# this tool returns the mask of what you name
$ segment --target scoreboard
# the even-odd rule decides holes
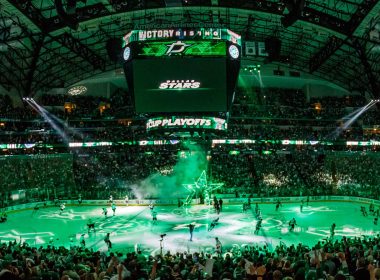
[[[179,56],[188,57],[195,56],[200,57],[225,56],[226,52],[226,43],[218,41],[196,41],[192,40],[188,41],[173,40],[175,41],[149,42],[139,42],[130,44],[136,53],[136,58],[159,57],[163,57],[165,56],[170,57]]]
[[[169,29],[167,30],[133,30],[124,37],[123,52],[124,70],[129,88],[133,96],[136,113],[176,113],[199,112],[225,112],[229,110],[240,66],[241,41],[240,36],[227,29],[199,29],[195,30],[183,29]]]
[[[226,74],[226,64],[224,59],[206,58],[192,58],[190,59],[171,59],[165,60],[163,65],[162,60],[137,60],[133,61],[134,96],[136,111],[141,112],[183,112],[226,111],[226,88],[223,82]]]

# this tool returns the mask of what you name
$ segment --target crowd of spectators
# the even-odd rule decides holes
[[[126,151],[115,152],[103,150],[96,153],[77,155],[74,165],[74,172],[76,184],[79,186],[79,191],[87,196],[97,199],[103,199],[107,197],[112,193],[114,197],[122,198],[128,192],[127,187],[149,176],[151,172],[150,168],[155,168],[155,163],[159,163],[163,156],[162,154],[155,154],[158,159],[153,161],[149,155],[141,154],[137,152],[135,147],[131,147]]]
[[[306,95],[302,90],[270,88],[266,88],[255,93],[254,98],[247,97],[248,94],[241,91],[238,91],[234,105],[232,114],[236,116],[255,118],[286,119],[298,120],[299,119],[313,121],[318,120],[335,121],[356,109],[364,106],[368,103],[364,97],[360,95],[354,95],[338,97],[336,96],[306,97]]]
[[[3,243],[0,249],[0,280],[16,280],[20,279],[33,280],[107,280],[140,280],[147,279],[156,280],[160,279],[175,280],[200,280],[204,279],[221,280],[225,279],[248,280],[256,279],[261,280],[317,280],[321,279],[332,280],[373,280],[380,279],[380,270],[379,266],[380,256],[380,236],[375,237],[349,238],[344,237],[340,240],[329,240],[321,241],[310,248],[301,243],[288,246],[282,243],[274,248],[264,244],[238,245],[215,252],[211,251],[187,252],[165,252],[161,255],[145,255],[139,250],[127,253],[115,252],[103,252],[95,251],[82,247],[73,246],[69,248],[49,246],[36,248],[30,246],[26,243],[16,242]]]
[[[75,190],[72,161],[73,157],[71,154],[55,154],[53,155],[20,155],[8,157],[0,157],[0,173],[1,203],[13,200],[12,195],[17,195],[16,199],[37,201],[54,197],[58,193],[64,193],[68,194]]]
[[[255,93],[256,98],[249,98],[247,93],[241,92],[236,95],[236,99],[232,108],[232,118],[231,122],[237,127],[252,124],[256,127],[264,128],[266,130],[274,130],[277,132],[282,129],[290,130],[290,135],[294,135],[300,138],[305,137],[312,137],[315,133],[320,138],[326,137],[335,128],[341,126],[346,120],[342,118],[369,103],[363,96],[359,95],[336,97],[327,96],[321,97],[312,97],[308,99],[303,91],[267,88]],[[351,126],[355,131],[354,135],[351,130],[348,137],[356,137],[359,139],[367,139],[375,136],[363,136],[362,127],[377,125],[380,121],[379,115],[375,106],[369,110],[362,114]],[[305,128],[309,129],[311,133],[305,135]],[[299,134],[292,132],[299,130]],[[342,133],[342,138],[347,137]]]
[[[282,244],[274,248],[262,245],[226,248],[223,255],[210,252],[197,252],[167,253],[161,256],[144,256],[141,252],[121,253],[116,252],[102,253],[79,247],[66,248],[53,246],[34,248],[24,243],[11,243],[0,246],[0,279],[113,279],[255,279],[259,280],[304,279],[380,279],[380,236],[373,238],[344,238],[340,240],[320,242],[311,248],[299,244],[288,247]],[[362,151],[361,153],[324,151],[317,147],[287,149],[275,142],[236,146],[218,145],[211,146],[206,140],[204,152],[208,165],[207,171],[209,180],[225,184],[216,192],[243,197],[261,197],[313,195],[346,195],[367,197],[379,199],[380,171],[380,158],[374,153]],[[106,199],[111,193],[115,199],[122,199],[127,194],[131,200],[137,197],[131,187],[152,175],[174,176],[175,167],[181,157],[191,157],[191,153],[180,145],[152,146],[127,145],[118,147],[100,147],[89,150],[77,149],[68,153],[50,154],[48,147],[41,154],[29,155],[22,149],[23,155],[0,156],[0,171],[1,203],[41,201],[57,197],[64,198]],[[254,102],[243,97],[234,105],[228,133],[224,137],[229,138],[272,139],[276,140],[289,139],[324,140],[337,127],[336,120],[366,103],[362,97],[327,98],[307,99],[302,91],[269,89],[258,94]],[[148,136],[141,125],[141,121],[136,125],[118,120],[105,121],[108,116],[116,117],[121,111],[111,110],[99,114],[99,102],[109,102],[112,108],[122,108],[128,104],[119,94],[107,100],[79,98],[74,101],[78,106],[75,112],[54,111],[65,123],[60,125],[70,141],[120,141],[144,139]],[[64,143],[63,139],[31,108],[14,108],[9,98],[1,95],[0,117],[4,119],[0,125],[0,139],[2,143]],[[375,134],[364,134],[361,126],[379,124],[379,115],[370,111],[350,131],[344,131],[335,139],[354,140],[379,139]],[[66,98],[44,96],[41,100],[45,106],[59,106]],[[191,183],[178,180],[178,184]],[[200,174],[194,174],[194,181]]]
[[[380,170],[376,167],[380,162],[380,158],[372,155],[353,155],[346,157],[337,157],[332,161],[330,157],[325,167],[330,167],[332,171],[332,176],[337,185],[337,194],[348,194],[354,196],[361,196],[364,194],[371,194],[374,198],[379,199],[380,195],[379,184],[380,186]]]
[[[289,151],[276,148],[272,145],[259,148],[248,145],[218,145],[208,149],[202,148],[202,156],[207,163],[201,168],[206,170],[210,180],[224,185],[217,193],[234,194],[240,197],[298,196],[303,195],[351,195],[379,199],[380,170],[375,167],[380,166],[380,159],[375,152],[358,152],[344,151],[338,152],[308,149],[304,149]],[[161,176],[174,177],[178,187],[197,179],[198,173],[185,182],[176,168],[180,159],[183,171],[192,167],[186,167],[186,161],[194,162],[194,159],[186,159],[193,156],[185,146],[178,145],[146,146],[130,145],[119,147],[100,147],[88,149],[78,149],[70,154],[51,154],[0,156],[1,186],[5,197],[13,191],[25,190],[25,200],[51,199],[56,196],[75,199],[80,193],[87,199],[105,199],[112,193],[114,198],[121,199],[127,194],[133,199],[137,196],[131,191],[131,186],[139,186],[144,180],[157,174]],[[146,194],[144,198],[153,198]],[[40,193],[34,192],[38,188]]]
[[[25,144],[25,143],[32,144],[44,143],[51,144],[61,144],[67,142],[75,142],[114,141],[112,142],[127,141],[153,140],[173,139],[173,136],[157,133],[154,135],[145,131],[145,127],[141,121],[134,123],[128,120],[123,121],[112,120],[93,123],[82,121],[58,126],[65,137],[57,131],[51,129],[49,123],[35,123],[31,124],[25,123],[9,128],[9,123],[0,128],[0,143]],[[208,131],[204,131],[200,134],[210,139],[242,139],[265,140],[295,140],[318,141],[330,141],[334,142],[345,141],[380,141],[380,136],[379,129],[365,132],[360,128],[351,128],[348,130],[341,130],[337,127],[332,126],[320,128],[293,126],[282,126],[256,123],[254,124],[232,119],[229,124],[228,131],[224,133],[212,134]]]
[[[334,153],[321,154],[314,151],[297,151],[291,152],[273,151],[268,154],[229,154],[217,152],[213,155],[212,168],[212,177],[226,185],[221,192],[236,193],[240,196],[264,197],[279,196],[319,195],[345,195],[369,197],[379,199],[380,195],[378,187],[380,183],[380,173],[376,167],[380,162],[380,158],[370,153],[361,154],[348,152],[338,155]],[[230,176],[231,171],[234,175]]]
[[[217,137],[233,138],[268,139],[341,140],[355,140],[364,141],[380,139],[380,135],[373,127],[380,123],[380,116],[375,109],[367,111],[346,129],[337,134],[331,134],[344,123],[343,117],[368,103],[363,96],[357,95],[338,97],[314,97],[308,99],[302,90],[268,88],[251,95],[238,91],[229,120],[229,128],[225,134]],[[145,131],[144,122],[145,116],[134,116],[130,100],[125,92],[117,91],[109,98],[88,96],[42,95],[38,101],[49,110],[53,116],[58,117],[61,121],[55,121],[57,127],[62,129],[67,136],[67,141],[79,141],[85,139],[89,141],[119,141],[148,139],[151,135]],[[0,142],[5,143],[60,143],[64,141],[57,131],[44,117],[25,102],[23,107],[13,106],[9,96],[0,96],[3,102],[0,108]],[[75,108],[67,111],[63,106],[65,102],[75,104]]]

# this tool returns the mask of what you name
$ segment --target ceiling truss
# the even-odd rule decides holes
[[[306,0],[302,12],[291,26],[285,28],[281,23],[281,18],[289,13],[284,0],[257,0],[181,1],[147,0],[143,1],[135,0],[130,1],[112,0],[87,0],[86,4],[78,2],[75,18],[79,23],[79,29],[71,30],[57,13],[53,0],[0,0],[5,12],[0,17],[0,60],[2,64],[0,71],[0,83],[7,89],[15,89],[23,95],[30,95],[40,90],[58,86],[66,86],[92,75],[120,67],[108,58],[105,46],[108,39],[119,38],[136,26],[155,24],[186,23],[218,23],[240,33],[245,40],[264,40],[269,37],[278,37],[282,42],[281,56],[284,60],[275,63],[283,63],[295,69],[310,72],[320,77],[337,83],[349,89],[360,87],[372,92],[377,89],[373,82],[365,83],[370,80],[376,82],[380,80],[380,51],[377,51],[376,44],[368,35],[369,30],[363,29],[362,34],[357,34],[358,26],[369,16],[380,12],[380,5],[377,0]],[[361,62],[361,71],[371,72],[365,80],[355,79],[357,67],[349,67],[350,61]],[[346,50],[354,42],[360,42],[361,50],[349,52],[355,57],[351,60],[343,60]],[[169,2],[178,3],[168,7]]]

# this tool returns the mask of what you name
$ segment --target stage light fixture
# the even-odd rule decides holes
[[[78,85],[80,86],[75,86],[71,88],[67,91],[68,94],[72,96],[82,95],[87,92],[87,87],[82,85]]]

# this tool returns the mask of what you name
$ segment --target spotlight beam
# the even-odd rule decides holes
[[[69,140],[67,136],[54,122],[44,111],[40,109],[41,107],[32,99],[30,100],[26,100],[27,103],[32,107],[37,110],[44,119],[50,124],[54,131],[55,131],[60,135],[62,139],[66,144],[69,143]]]
[[[372,100],[369,106],[367,106],[357,113],[353,118],[349,120],[343,125],[343,129],[346,129],[357,119],[366,111],[375,105],[378,102],[372,102]]]
[[[32,100],[32,102],[33,102],[51,118],[55,120],[57,122],[63,126],[71,133],[76,136],[79,136],[82,140],[84,137],[84,135],[78,132],[69,126],[61,119],[56,116],[48,111],[43,107],[39,105],[34,101],[36,100]]]
[[[347,120],[342,126],[335,129],[332,133],[327,136],[327,138],[331,138],[335,139],[341,134],[343,130],[345,130],[349,127],[365,112],[373,106],[380,101],[380,100],[371,100],[369,103],[361,108],[360,108],[346,116],[341,119],[344,120],[348,118],[349,116],[353,116]]]
[[[351,118],[351,116],[355,115],[356,114],[360,111],[369,106],[375,101],[371,100],[371,102],[367,104],[363,107],[361,107],[357,109],[345,116],[340,119],[343,120],[347,120]]]

